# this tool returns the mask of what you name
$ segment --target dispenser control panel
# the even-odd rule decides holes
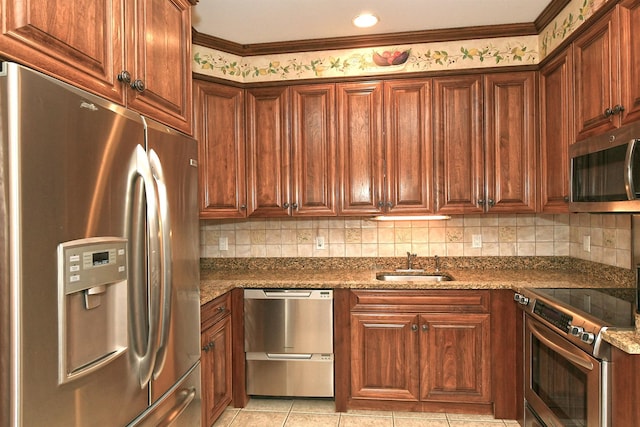
[[[105,237],[103,238],[92,238],[76,240],[60,244],[58,249],[59,263],[59,274],[65,285],[66,294],[93,287],[126,280],[127,272],[126,239],[113,237]]]

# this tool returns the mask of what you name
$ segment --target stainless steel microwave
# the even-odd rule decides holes
[[[577,142],[569,147],[570,167],[570,197],[569,210],[573,212],[640,212],[640,122],[614,130],[608,133]]]

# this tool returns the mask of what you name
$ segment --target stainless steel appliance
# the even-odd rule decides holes
[[[569,149],[571,164],[571,181],[570,186],[571,192],[569,210],[576,212],[640,212],[640,123],[634,123],[605,134],[584,140],[571,145]]]
[[[525,376],[525,427],[544,426],[551,427],[570,426],[607,427],[611,426],[610,375],[610,345],[601,339],[602,332],[607,329],[633,329],[635,321],[635,289],[527,289],[514,296],[524,310]]]
[[[200,424],[199,284],[196,143],[190,138],[117,105],[13,63],[1,63],[0,76],[0,364],[0,426],[155,426],[160,425],[195,426]]]
[[[248,395],[324,397],[334,397],[333,315],[333,290],[277,289],[244,289],[245,339],[247,390]]]

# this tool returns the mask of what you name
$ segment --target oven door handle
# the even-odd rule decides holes
[[[559,354],[566,359],[575,365],[579,366],[589,371],[594,370],[594,365],[592,361],[587,358],[584,354],[578,354],[566,348],[560,340],[537,327],[533,321],[527,319],[527,327],[536,338],[542,343]]]

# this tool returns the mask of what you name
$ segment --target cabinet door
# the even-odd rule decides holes
[[[640,0],[627,0],[621,3],[620,11],[621,27],[620,53],[621,57],[621,82],[622,104],[625,109],[622,114],[622,120],[624,124],[639,120],[640,118],[640,33],[637,28],[640,28]]]
[[[483,105],[481,77],[472,75],[451,77],[435,78],[433,82],[434,90],[435,163],[436,205],[438,213],[447,214],[466,214],[483,212],[483,204],[478,202],[484,198],[484,170],[482,124]]]
[[[244,98],[242,89],[197,80],[194,86],[194,97],[196,106],[195,135],[198,142],[199,158],[199,179],[200,217],[204,219],[223,218],[241,218],[245,216],[246,208],[244,114]]]
[[[431,79],[426,80],[402,80],[385,82],[384,87],[385,132],[386,136],[385,148],[386,189],[386,204],[387,212],[395,214],[412,213],[422,214],[433,212],[432,194],[433,160],[433,143],[431,127]]]
[[[491,360],[490,347],[490,314],[455,314],[425,314],[420,316],[420,330],[421,400],[474,403],[487,403],[491,402],[490,369]]]
[[[331,84],[314,84],[291,87],[292,100],[292,193],[291,210],[293,216],[331,216],[336,215],[335,199],[335,172],[336,168],[335,129],[335,86]]]
[[[568,213],[569,185],[569,166],[568,149],[573,140],[573,70],[572,51],[570,46],[548,63],[544,65],[540,71],[540,171],[540,201],[541,211],[547,213]]]
[[[619,102],[618,65],[619,39],[618,9],[614,10],[593,24],[574,41],[575,77],[575,137],[577,141],[590,136],[599,134],[615,128],[620,115],[606,115],[605,111],[614,107]]]
[[[537,148],[535,134],[536,77],[534,72],[511,73],[489,74],[484,76],[485,106],[485,173],[486,181],[485,204],[487,212],[536,212],[536,158]]]
[[[140,91],[128,88],[126,94],[128,107],[191,135],[192,106],[191,39],[191,18],[190,3],[186,0],[130,0],[125,2],[127,8],[126,15],[126,69],[131,75],[132,83],[138,80],[143,82],[144,90]]]
[[[3,1],[0,10],[2,33],[0,37],[0,50],[2,56],[54,76],[72,84],[83,88],[121,104],[124,99],[123,88],[116,78],[117,73],[122,69],[123,49],[123,1],[105,1],[85,0],[63,1],[41,0],[26,0],[24,1]],[[86,21],[91,16],[91,23]]]
[[[414,314],[399,314],[393,315],[358,313],[351,313],[351,397],[356,398],[385,399],[394,400],[417,401],[419,396],[418,351],[418,316]]]
[[[378,83],[346,83],[337,85],[338,155],[338,214],[343,215],[363,215],[379,213],[383,207],[378,205],[384,201],[383,188],[382,117],[382,85]]]
[[[229,315],[203,332],[201,336],[202,342],[202,390],[203,426],[209,427],[231,402],[232,384],[231,323]]]
[[[289,116],[289,89],[280,87],[270,88],[251,89],[246,92],[247,104],[246,115],[248,198],[248,216],[261,217],[268,217],[287,216],[289,212],[285,205],[290,202],[290,174],[291,170],[290,157]]]

